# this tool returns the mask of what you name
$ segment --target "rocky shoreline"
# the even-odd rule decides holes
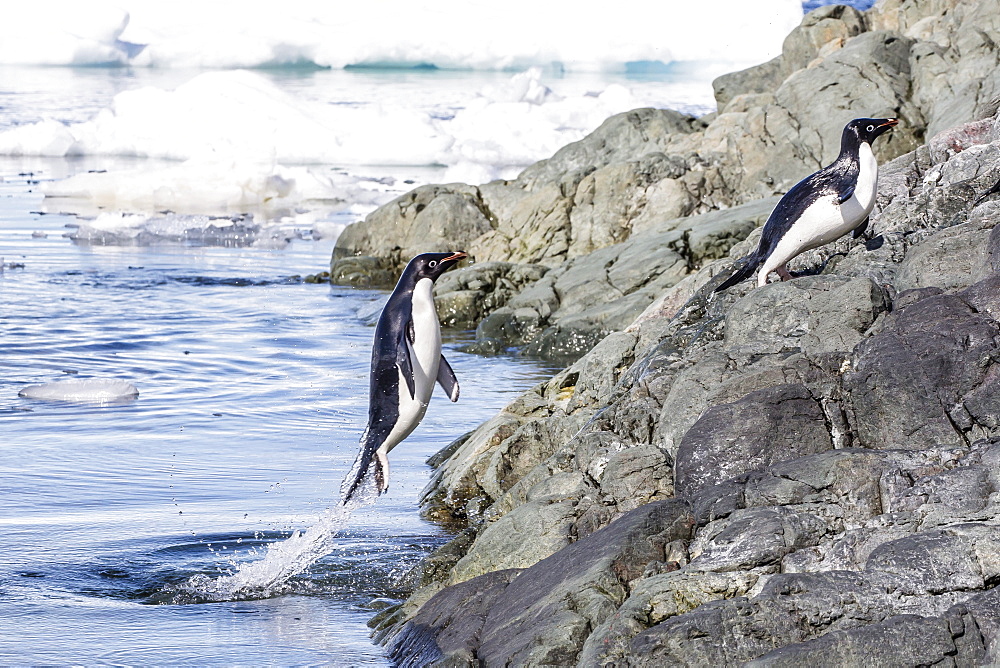
[[[437,472],[420,499],[425,514],[462,530],[406,577],[412,597],[372,620],[377,635],[400,665],[973,665],[1000,662],[1000,279],[1000,114],[1000,0],[883,0],[867,13],[833,5],[815,10],[788,36],[779,59],[715,81],[719,112],[697,119],[670,111],[640,109],[611,118],[591,135],[526,170],[515,181],[421,187],[344,230],[330,267],[334,282],[382,285],[416,252],[462,245],[477,261],[437,282],[442,322],[477,329],[476,350],[489,352],[514,348],[570,365],[432,459]],[[756,289],[748,282],[710,298],[736,259],[750,251],[778,194],[835,157],[842,124],[855,116],[895,116],[902,124],[879,146],[880,190],[866,239],[845,239],[802,255],[790,265],[797,279]]]

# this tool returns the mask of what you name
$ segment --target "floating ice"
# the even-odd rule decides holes
[[[706,0],[694,3],[684,0],[643,0],[608,11],[592,11],[576,2],[519,0],[498,3],[487,0],[382,0],[376,3],[332,3],[325,0],[285,0],[277,12],[273,3],[260,0],[241,2],[237,11],[226,0],[176,0],[166,3],[143,0],[117,0],[113,3],[93,0],[35,0],[6,7],[0,34],[0,63],[81,64],[127,63],[134,66],[222,68],[303,65],[339,68],[347,66],[424,65],[454,69],[508,70],[555,63],[570,71],[622,70],[629,66],[696,60],[720,60],[752,65],[777,55],[786,34],[801,21],[802,6],[798,0]]]
[[[104,212],[91,219],[83,218],[67,236],[80,244],[115,246],[146,246],[165,243],[179,243],[196,246],[251,247],[281,248],[294,239],[336,239],[347,223],[326,220],[318,220],[312,212],[297,213],[272,221],[259,222],[255,216],[239,215],[227,217],[170,213],[154,214],[130,214],[118,212]]]
[[[258,73],[243,71],[201,73],[172,91],[148,87],[117,94],[110,108],[101,111],[92,121],[66,125],[48,120],[0,132],[0,154],[55,156],[90,155],[138,156],[194,161],[182,171],[197,173],[180,185],[186,190],[200,179],[223,177],[232,189],[264,191],[278,178],[287,179],[276,165],[334,164],[339,165],[452,165],[462,161],[524,165],[547,156],[564,144],[579,138],[612,114],[634,108],[639,101],[620,85],[599,93],[563,98],[543,87],[541,70],[535,68],[513,76],[505,85],[489,87],[449,117],[441,118],[435,111],[407,106],[404,100],[361,106],[331,104],[295,98]],[[265,179],[263,186],[241,186],[248,179]],[[178,176],[169,172],[155,175],[169,183]]]
[[[67,125],[48,120],[0,132],[0,154],[55,156],[90,155],[139,156],[182,161],[178,163],[125,171],[80,174],[64,181],[43,185],[48,209],[79,211],[78,201],[96,210],[151,212],[167,209],[180,213],[275,212],[304,203],[343,204],[373,208],[417,184],[394,184],[351,176],[322,165],[447,166],[444,180],[478,183],[498,178],[513,178],[524,166],[550,156],[564,144],[580,139],[609,116],[645,104],[622,86],[613,85],[600,92],[559,95],[544,84],[542,69],[532,68],[465,98],[463,106],[444,116],[439,108],[417,106],[404,99],[361,105],[332,104],[296,98],[280,89],[263,74],[246,71],[202,73],[171,91],[148,87],[117,94],[111,106],[89,121]]]
[[[164,242],[182,242],[200,245],[239,247],[252,246],[262,235],[261,226],[251,218],[219,218],[201,215],[166,214],[149,216],[138,214],[104,213],[94,219],[83,222],[72,232],[67,235],[75,241],[98,245],[148,245]]]
[[[126,381],[115,379],[70,379],[35,385],[30,385],[19,392],[19,397],[44,400],[89,403],[104,403],[137,398],[139,393],[135,386]]]
[[[478,183],[515,176],[526,166],[585,136],[611,115],[642,106],[662,106],[663,100],[642,98],[624,86],[601,84],[601,89],[564,91],[535,67],[476,91],[455,89],[449,99],[414,99],[412,86],[386,99],[383,88],[367,99],[309,99],[275,86],[273,73],[240,70],[200,72],[172,90],[150,87],[124,91],[90,120],[68,124],[48,119],[0,132],[0,154],[40,156],[121,156],[166,159],[180,164],[78,176],[45,186],[45,210],[93,215],[105,210],[149,214],[165,210],[185,214],[249,213],[272,217],[348,203],[363,213],[422,183],[407,174],[407,184],[375,184],[358,177],[362,166],[385,169],[441,168],[433,180]],[[308,64],[338,68],[350,65],[423,64],[453,68],[521,69],[538,63],[548,71],[656,69],[656,64],[684,60],[756,63],[778,53],[784,34],[802,18],[798,0],[678,2],[640,2],[623,11],[595,14],[570,3],[409,2],[402,0],[351,4],[290,0],[277,13],[270,2],[242,2],[239,13],[222,0],[181,0],[171,3],[37,0],[0,24],[0,62],[121,63],[162,67],[249,67]],[[704,76],[697,94],[680,97],[694,101],[686,111],[708,112],[715,104]],[[18,46],[17,35],[35,35],[34,50]],[[331,166],[351,171],[351,176],[331,172]]]
[[[356,203],[366,201],[365,192],[355,181],[337,184],[332,176],[324,176],[316,170],[222,160],[192,159],[177,164],[124,171],[82,173],[60,181],[43,184],[42,189],[50,204],[58,208],[74,208],[79,212],[81,202],[96,210],[151,211],[169,210],[181,213],[251,212],[274,213],[310,201],[335,206],[349,198]],[[57,199],[73,200],[64,204],[52,201]]]

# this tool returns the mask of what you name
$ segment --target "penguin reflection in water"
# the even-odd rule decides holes
[[[799,182],[782,197],[765,223],[758,246],[735,273],[712,292],[720,292],[748,278],[760,267],[757,282],[758,286],[765,285],[770,271],[776,271],[783,281],[791,278],[786,263],[803,252],[831,242],[852,231],[854,238],[861,237],[868,224],[868,217],[874,205],[877,186],[877,164],[871,145],[877,137],[899,124],[897,118],[874,119],[864,118],[853,120],[846,125],[842,134],[841,151],[836,161]]]
[[[362,489],[373,488],[376,497],[387,490],[389,473],[388,452],[407,437],[423,418],[435,384],[439,383],[453,403],[459,399],[459,383],[441,351],[441,333],[432,293],[435,279],[468,255],[460,251],[445,253],[427,253],[416,256],[407,265],[383,309],[376,327],[371,363],[368,425],[361,439],[361,448],[357,458],[341,487],[342,504],[347,505]]]

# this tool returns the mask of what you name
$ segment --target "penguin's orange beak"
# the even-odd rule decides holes
[[[894,127],[899,124],[899,119],[895,118],[890,118],[876,127]]]
[[[442,262],[453,261],[457,261],[462,259],[468,257],[467,253],[460,251],[458,251],[443,259]]]

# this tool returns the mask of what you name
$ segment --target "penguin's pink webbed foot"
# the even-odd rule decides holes
[[[782,265],[775,270],[778,275],[782,281],[787,281],[793,278],[789,271]]]

